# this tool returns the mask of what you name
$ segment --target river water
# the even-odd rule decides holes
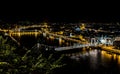
[[[92,73],[96,74],[100,73],[101,74],[120,74],[120,55],[119,55],[112,53],[107,52],[102,50],[97,49],[94,49],[90,50],[83,50],[79,52],[71,53],[67,53],[66,56],[67,56],[71,59],[67,60],[68,64],[62,72],[64,71],[64,72],[72,74],[94,74]]]
[[[67,57],[64,59],[64,63],[68,64],[66,65],[65,66],[61,68],[57,71],[54,73],[60,74],[64,73],[69,74],[94,74],[92,73],[96,74],[100,73],[101,74],[120,74],[120,55],[119,55],[112,53],[107,52],[99,49],[93,49],[89,50],[83,49],[85,50],[78,49],[76,49],[81,51],[73,52],[61,52]],[[44,38],[44,37],[40,35],[36,37],[31,35],[31,36],[24,35],[20,37],[14,36],[22,45],[28,48],[30,48],[36,44],[37,42],[52,46],[57,45],[55,46],[60,46],[58,40],[54,40],[46,38]]]

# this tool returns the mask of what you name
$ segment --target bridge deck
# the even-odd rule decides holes
[[[70,50],[79,48],[88,47],[94,46],[94,47],[98,45],[92,44],[84,44],[84,45],[72,46],[65,47],[61,47],[55,48],[55,51],[59,51]]]

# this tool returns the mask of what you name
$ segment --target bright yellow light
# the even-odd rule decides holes
[[[83,23],[80,27],[81,30],[84,30],[85,28],[85,24]]]

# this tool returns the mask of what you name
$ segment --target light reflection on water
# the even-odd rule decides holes
[[[90,67],[90,68],[94,69],[98,69],[101,65],[102,66],[106,68],[113,66],[114,67],[115,65],[115,67],[120,69],[120,55],[112,53],[107,52],[102,50],[95,49],[88,51],[85,51],[74,53],[71,54],[71,53],[65,55],[67,56],[74,60],[77,60],[75,61],[79,62],[83,61],[89,63]]]

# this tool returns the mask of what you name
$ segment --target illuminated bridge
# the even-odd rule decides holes
[[[61,47],[55,48],[55,51],[59,51],[70,50],[80,48],[89,47],[94,46],[92,47],[97,47],[99,45],[93,44],[79,44],[81,45],[76,45],[64,47]]]
[[[80,43],[84,43],[80,40],[75,39],[68,37],[70,36],[64,36],[52,33],[48,32],[43,33],[45,34],[49,34],[47,35],[53,36],[59,38],[65,39],[66,40],[75,42]]]
[[[14,36],[15,36],[28,35],[36,35],[41,34],[43,33],[39,30],[26,30],[22,31],[11,31],[9,34],[9,35]]]
[[[70,41],[72,41],[78,43],[78,45],[69,46],[65,47],[55,47],[55,51],[72,50],[70,49],[73,49],[80,48],[93,46],[94,47],[100,46],[100,43],[97,42],[101,41],[103,45],[107,44],[108,45],[112,45],[113,43],[113,39],[112,42],[109,38],[108,40],[106,39],[107,40],[100,39],[100,40],[95,38],[91,38],[91,41],[87,42],[82,42],[81,40],[73,39],[68,36],[64,36],[52,33],[48,32],[48,31],[34,30],[26,30],[22,31],[22,29],[24,29],[34,27],[41,27],[41,25],[32,25],[34,26],[21,27],[16,30],[15,29],[13,30],[14,29],[10,30],[4,30],[0,29],[0,31],[2,31],[6,33],[11,36],[11,34],[17,35],[28,34],[42,34],[50,36],[54,36],[55,38],[59,38],[64,39]],[[104,48],[104,49],[108,50],[105,48]],[[114,51],[113,51],[113,52],[117,53]]]
[[[38,27],[43,28],[49,28],[51,26],[45,25],[31,25],[27,26],[20,26],[19,28],[20,30],[25,29]]]
[[[101,39],[91,38],[90,42],[85,44],[81,44],[77,43],[79,44],[75,44],[72,46],[63,47],[55,48],[56,52],[57,51],[69,50],[74,49],[88,47],[99,47],[103,48],[103,46],[107,46],[108,44],[108,46],[113,45],[113,40],[111,39],[107,41],[107,37],[106,39]],[[107,48],[106,50],[108,50]],[[116,52],[115,51],[115,53],[116,53]]]

